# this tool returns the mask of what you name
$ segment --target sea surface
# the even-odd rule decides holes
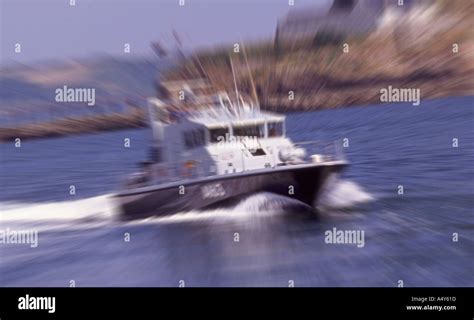
[[[388,286],[474,286],[474,97],[454,97],[421,102],[420,107],[409,104],[389,104],[313,112],[287,114],[287,133],[295,141],[342,141],[347,137],[349,144],[344,150],[350,165],[342,175],[331,180],[320,202],[318,215],[301,211],[286,198],[268,193],[254,194],[231,207],[200,212],[185,212],[169,216],[125,222],[118,220],[116,209],[110,195],[117,191],[125,176],[136,170],[136,163],[146,158],[151,135],[148,129],[131,130],[51,139],[23,141],[19,149],[12,143],[0,143],[0,232],[8,230],[32,230],[38,232],[38,247],[25,244],[0,244],[0,286],[115,286]],[[325,231],[337,229],[364,231],[364,245],[326,243]],[[124,138],[131,138],[131,148],[124,148]],[[69,193],[71,184],[75,186],[75,196]],[[457,147],[453,146],[453,139],[457,139]]]

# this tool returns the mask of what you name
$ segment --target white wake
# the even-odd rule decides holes
[[[102,195],[95,197],[77,200],[41,203],[26,203],[12,202],[0,203],[0,223],[27,223],[37,225],[62,226],[67,225],[81,227],[99,226],[103,224],[118,220],[116,208],[110,195]],[[291,198],[267,192],[261,192],[243,199],[233,207],[201,211],[195,210],[162,217],[153,217],[129,223],[159,223],[204,220],[249,218],[254,215],[261,217],[268,215],[274,215],[286,211],[290,208],[301,206],[303,209],[303,204]],[[352,181],[336,179],[331,180],[323,191],[318,204],[318,209],[337,208],[349,208],[361,203],[372,201],[374,197],[368,193],[360,186]]]
[[[322,191],[322,193],[318,202],[318,208],[323,209],[345,209],[353,207],[360,204],[370,202],[375,200],[374,196],[363,189],[363,187],[353,181],[340,179],[335,176],[330,178],[326,186]]]

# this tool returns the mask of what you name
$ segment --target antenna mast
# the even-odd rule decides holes
[[[252,91],[255,101],[257,109],[257,112],[260,112],[260,107],[258,98],[254,83],[252,74],[249,66],[245,48],[244,43],[241,39],[242,45],[242,47],[246,64],[247,68],[250,78],[251,83]]]
[[[235,90],[235,92],[237,103],[238,108],[240,108],[239,95],[236,79],[236,77],[232,60],[231,56],[229,55],[230,64],[232,72],[234,84]]]

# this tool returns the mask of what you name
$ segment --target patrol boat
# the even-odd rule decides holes
[[[162,84],[164,98],[148,98],[149,121],[152,133],[152,143],[149,160],[141,163],[141,170],[128,179],[123,190],[114,196],[124,217],[131,218],[159,215],[166,215],[193,210],[219,206],[258,192],[270,192],[296,199],[305,205],[314,207],[322,188],[330,175],[340,172],[348,164],[341,153],[334,149],[314,142],[294,143],[286,134],[285,115],[260,110],[257,102],[236,92],[233,101],[225,91],[212,94],[197,94],[209,85],[203,79],[184,82],[170,82]],[[308,156],[307,150],[318,151]]]

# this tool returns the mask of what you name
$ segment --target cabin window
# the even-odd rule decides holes
[[[199,146],[203,146],[205,143],[205,137],[204,130],[202,129],[195,129],[197,130],[193,130],[194,145],[197,147]]]
[[[267,124],[268,128],[268,137],[275,137],[282,136],[283,134],[283,123],[281,122],[271,122]]]
[[[247,125],[245,126],[236,126],[233,128],[233,132],[234,136],[239,137],[264,137],[264,126],[262,125]]]
[[[163,151],[161,147],[151,147],[149,151],[149,157],[152,162],[159,163],[163,161]]]
[[[184,140],[185,146],[189,149],[197,147],[202,146],[205,144],[205,137],[204,130],[202,129],[197,129],[189,131],[188,131],[184,133]]]
[[[217,128],[209,129],[210,135],[210,142],[212,143],[221,142],[226,140],[227,135],[229,135],[229,129],[224,127],[220,127],[222,128]]]
[[[250,150],[249,150],[253,157],[254,156],[261,156],[266,155],[265,151],[261,148],[256,148],[258,149]]]

